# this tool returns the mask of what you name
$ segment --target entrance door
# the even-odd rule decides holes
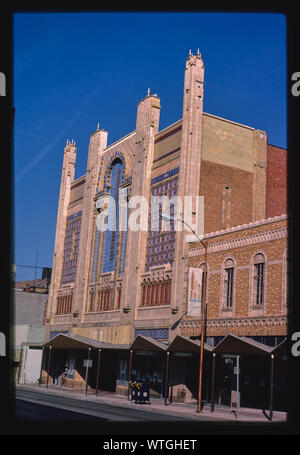
[[[235,363],[235,359],[229,356],[223,356],[218,359],[218,366],[216,369],[217,373],[216,382],[216,403],[220,405],[231,406],[231,400],[233,385],[234,377],[233,373]]]

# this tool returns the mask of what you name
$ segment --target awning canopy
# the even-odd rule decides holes
[[[194,353],[192,352],[199,353],[200,351],[200,340],[193,340],[181,335],[177,335],[170,344],[168,348],[168,351],[173,352],[187,352]],[[214,348],[205,343],[204,344],[204,351],[207,352],[211,353],[212,352]]]
[[[88,349],[89,347],[93,349],[106,349],[121,350],[119,349],[128,350],[130,347],[130,345],[124,344],[114,344],[101,342],[99,341],[70,333],[66,334],[59,334],[54,337],[42,345],[45,348],[50,348],[50,346],[54,349]]]
[[[154,339],[154,338],[141,335],[137,335],[130,347],[130,349],[135,351],[137,350],[160,351],[162,352],[167,350],[168,349],[167,345]]]
[[[115,344],[103,342],[70,333],[65,334],[61,333],[44,343],[25,343],[36,349],[41,348],[65,349],[93,349],[147,351],[168,352],[181,352],[196,353],[200,352],[200,340],[193,340],[181,335],[177,335],[169,345],[163,343],[151,337],[141,335],[137,335],[132,344]],[[288,339],[285,340],[275,347],[266,345],[250,338],[229,334],[215,347],[204,343],[204,352],[219,354],[223,353],[236,355],[263,356],[274,354],[275,356],[286,354],[288,347]]]
[[[228,334],[218,345],[214,347],[213,352],[217,354],[222,353],[241,355],[250,355],[257,356],[270,355],[274,348],[258,342],[249,338],[238,336],[232,334]]]

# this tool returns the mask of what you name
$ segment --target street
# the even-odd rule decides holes
[[[132,409],[119,406],[93,402],[89,400],[80,400],[67,397],[51,395],[46,395],[32,391],[16,390],[16,415],[17,419],[25,420],[51,422],[52,421],[73,421],[110,422],[114,421],[121,422],[162,421],[187,421],[188,419],[183,417],[166,415],[154,412],[148,412],[138,408],[138,406],[133,404]]]
[[[78,397],[67,396],[56,391],[51,392],[21,389],[16,389],[12,419],[7,415],[6,426],[8,430],[6,434],[26,435],[53,434],[67,435],[71,434],[79,436],[84,435],[104,436],[111,435],[138,435],[153,434],[157,435],[208,434],[217,430],[221,434],[234,433],[240,429],[247,430],[249,417],[253,420],[253,416],[240,416],[245,422],[234,420],[231,428],[224,412],[212,417],[208,412],[201,415],[197,414],[193,411],[194,407],[182,407],[182,412],[173,413],[173,407],[166,411],[165,406],[155,403],[141,407],[137,404],[125,401],[105,402],[101,402],[101,395],[96,402],[94,396]],[[255,426],[256,430],[266,430],[265,424],[260,429]],[[254,421],[250,428],[254,430]],[[256,422],[261,423],[261,419]]]

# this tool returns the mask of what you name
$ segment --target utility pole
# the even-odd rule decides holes
[[[36,278],[37,266],[39,253],[37,251],[36,260],[35,268],[34,281],[34,286],[36,286]]]
[[[161,218],[166,221],[174,220],[176,219],[186,225],[195,236],[204,248],[204,271],[203,269],[204,276],[203,287],[202,310],[202,316],[201,313],[201,308],[200,311],[201,324],[200,345],[200,358],[199,375],[198,390],[197,413],[200,413],[202,409],[202,390],[203,368],[204,346],[205,327],[206,313],[206,297],[207,275],[207,251],[208,247],[207,242],[203,242],[193,229],[183,219],[179,218],[171,217],[165,214],[161,214]]]

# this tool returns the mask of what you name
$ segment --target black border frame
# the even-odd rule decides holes
[[[43,9],[27,8],[16,8],[3,5],[0,17],[1,56],[0,61],[0,71],[6,75],[6,97],[0,97],[1,126],[0,135],[2,158],[7,158],[7,165],[3,165],[4,175],[2,179],[2,221],[3,237],[8,239],[2,243],[2,259],[4,259],[4,267],[2,273],[2,300],[0,318],[0,331],[6,335],[7,345],[7,357],[0,357],[0,391],[1,415],[0,434],[15,439],[37,437],[41,435],[52,437],[58,435],[68,438],[68,451],[70,440],[77,447],[79,437],[81,442],[88,437],[88,447],[102,451],[102,442],[111,439],[139,441],[147,435],[157,439],[179,439],[183,437],[187,439],[197,438],[200,442],[213,434],[217,449],[218,436],[270,435],[274,437],[280,435],[300,435],[300,356],[294,358],[289,349],[289,360],[288,417],[287,422],[262,424],[235,422],[231,423],[189,422],[186,426],[181,423],[166,423],[162,422],[142,424],[102,424],[101,428],[90,425],[50,425],[34,424],[34,429],[30,423],[16,421],[14,413],[14,389],[10,376],[12,361],[11,347],[13,338],[11,325],[12,317],[11,267],[14,248],[13,234],[14,228],[13,206],[14,202],[13,177],[13,139],[14,117],[13,94],[13,37],[13,14],[23,12],[99,12],[104,11],[125,12],[129,9],[110,9],[58,8],[52,3],[51,7]],[[257,9],[252,6],[243,10],[239,8],[201,9],[151,9],[144,11],[217,12],[243,12],[280,13],[286,15],[287,25],[287,83],[288,129],[288,223],[289,235],[288,240],[290,271],[288,314],[288,339],[292,347],[291,335],[300,331],[300,318],[299,289],[297,285],[297,248],[299,244],[299,215],[297,211],[299,180],[298,176],[300,147],[299,140],[299,124],[300,96],[293,96],[291,90],[293,83],[291,78],[293,73],[300,71],[298,40],[299,23],[296,8],[261,9],[261,4]]]

